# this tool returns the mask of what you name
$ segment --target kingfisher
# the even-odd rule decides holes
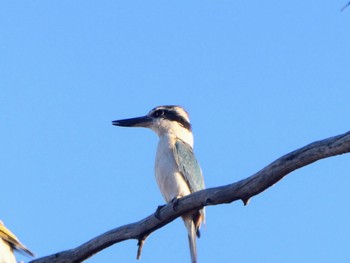
[[[13,250],[15,249],[21,252],[28,254],[29,256],[34,257],[35,255],[19,241],[15,235],[4,225],[2,221],[0,221],[0,263],[15,263],[17,262],[14,255]]]
[[[155,161],[155,176],[157,183],[164,198],[167,203],[174,202],[180,198],[205,188],[204,181],[201,169],[195,157],[193,149],[193,136],[189,116],[185,109],[179,106],[168,105],[164,106],[159,106],[154,108],[145,116],[134,118],[113,121],[112,125],[127,127],[142,127],[149,128],[155,132],[159,138]],[[192,263],[197,263],[196,236],[200,237],[199,227],[205,222],[205,210],[204,208],[190,212],[182,216],[182,218],[187,229]]]

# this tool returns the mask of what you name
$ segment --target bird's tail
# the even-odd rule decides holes
[[[194,223],[192,219],[187,218],[187,219],[184,220],[188,232],[189,248],[190,246],[191,262],[193,263],[197,263],[197,257],[196,238],[196,228]]]

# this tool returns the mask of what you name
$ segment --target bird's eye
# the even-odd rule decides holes
[[[158,110],[154,112],[153,116],[155,117],[159,117],[163,115],[164,115],[164,111],[162,110]]]

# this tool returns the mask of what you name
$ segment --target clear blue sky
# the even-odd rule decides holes
[[[1,123],[0,138],[1,210],[0,217],[19,238],[40,257],[74,247],[110,229],[139,220],[152,213],[163,201],[155,182],[153,170],[157,136],[147,129],[128,129],[111,126],[112,120],[143,115],[156,105],[177,104],[184,106],[190,113],[195,139],[195,153],[202,167],[207,188],[235,182],[252,174],[282,155],[311,142],[349,131],[350,101],[350,9],[339,12],[345,1],[121,1],[8,1],[0,3],[0,101]],[[349,209],[350,175],[350,154],[318,162],[295,172],[265,192],[253,198],[246,208],[240,202],[208,208],[206,226],[198,243],[199,263],[218,262],[349,262],[350,213]],[[186,231],[180,219],[149,236],[140,263],[157,262],[190,262]],[[86,262],[136,262],[137,241],[131,240],[108,248]]]

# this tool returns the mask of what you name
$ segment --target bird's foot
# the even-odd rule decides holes
[[[179,195],[180,196],[175,196],[177,197],[173,198],[171,202],[173,206],[173,210],[176,211],[177,210],[178,202],[179,204],[179,199],[183,197]]]
[[[211,199],[209,198],[207,198],[204,203],[204,206],[207,206],[212,204],[213,203]]]
[[[156,210],[154,216],[155,214],[155,217],[159,220],[161,220],[160,213],[161,209],[165,207],[167,205],[159,205]]]

